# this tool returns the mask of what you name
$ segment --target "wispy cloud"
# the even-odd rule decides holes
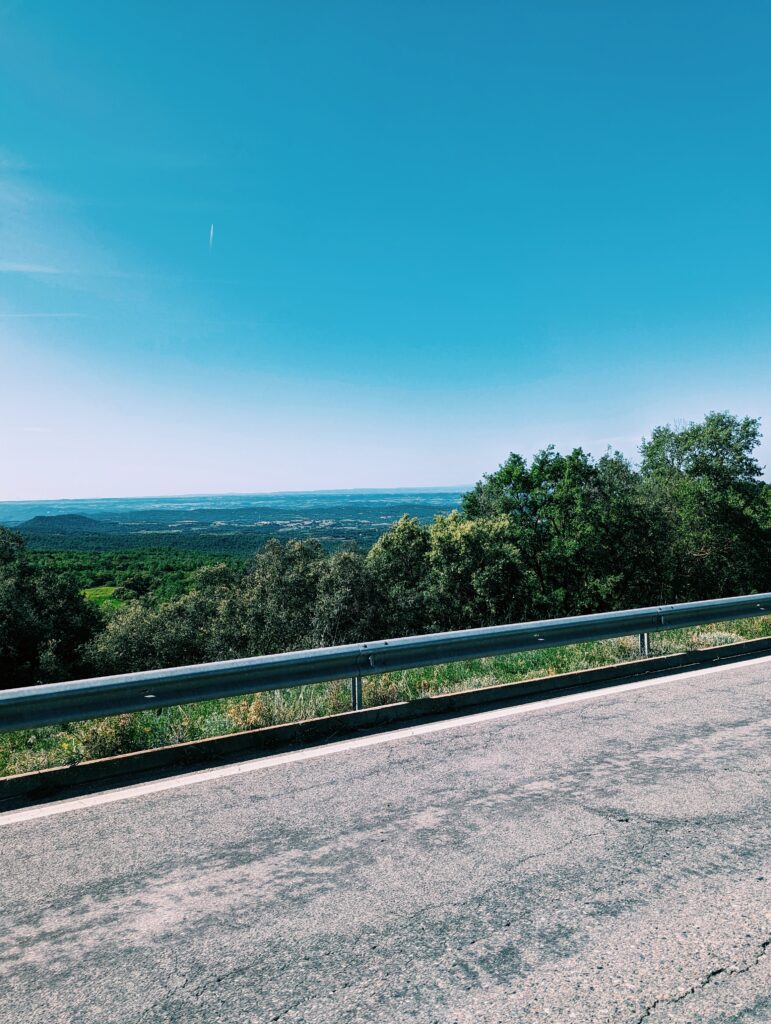
[[[81,291],[87,279],[129,277],[125,269],[117,265],[116,260],[72,214],[73,204],[65,197],[59,196],[30,181],[28,177],[7,169],[11,159],[0,151],[0,275],[20,275],[32,278],[67,280]]]
[[[84,314],[69,312],[16,312],[12,313],[0,313],[0,319],[18,319],[41,318],[82,318]]]
[[[95,318],[121,324],[125,315],[140,317],[151,316],[154,327],[168,313],[164,295],[158,303],[160,274],[137,260],[137,254],[117,247],[117,240],[95,229],[89,220],[87,203],[47,187],[33,170],[15,170],[22,164],[0,148],[0,330],[5,344],[13,331],[29,342],[37,338],[51,344],[52,332],[74,330],[73,337],[89,338],[89,331],[79,329]],[[173,280],[166,274],[163,282]]]
[[[22,262],[4,261],[0,261],[0,273],[17,274],[52,275],[62,274],[64,272],[60,268],[44,264]]]

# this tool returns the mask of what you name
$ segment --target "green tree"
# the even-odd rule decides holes
[[[345,550],[328,557],[316,541],[270,541],[244,573],[226,565],[207,566],[197,571],[192,591],[159,605],[134,601],[116,611],[90,649],[97,671],[111,673],[273,653],[288,650],[367,639],[371,627],[373,603],[370,576],[362,554]]]
[[[692,422],[674,426],[668,425],[654,428],[650,440],[643,439],[640,450],[642,456],[641,471],[645,476],[658,476],[665,479],[673,474],[690,479],[709,483],[718,490],[743,495],[752,501],[762,489],[762,468],[754,455],[762,437],[759,419],[748,417],[740,418],[727,412],[712,412],[707,414],[701,423]]]
[[[358,550],[341,550],[325,558],[319,578],[312,624],[312,646],[331,646],[373,639],[376,625],[374,580],[364,556]]]
[[[243,580],[239,601],[240,612],[246,646],[254,654],[278,652],[284,650],[300,649],[312,646],[314,629],[313,624],[320,579],[324,567],[325,553],[320,543],[314,540],[291,540],[285,543],[273,539],[256,555]]]
[[[376,541],[367,554],[367,562],[372,578],[376,618],[375,631],[378,637],[394,637],[426,632],[430,627],[430,617],[428,593],[429,557],[430,542],[428,529],[415,518],[405,515],[395,523]]]
[[[642,589],[634,583],[645,564],[647,543],[656,529],[638,491],[636,473],[620,453],[609,453],[596,462],[579,448],[564,457],[551,446],[538,453],[529,465],[519,454],[512,454],[499,470],[486,476],[463,498],[462,509],[470,520],[505,514],[511,522],[511,540],[519,551],[528,591],[528,615],[533,616],[556,616],[615,608]]]
[[[103,630],[90,645],[89,654],[94,672],[101,675],[183,665],[246,656],[254,652],[249,649],[243,622],[238,574],[228,566],[214,565],[197,570],[194,588],[190,592],[158,605],[148,602],[132,601],[117,609],[109,618]]]
[[[6,688],[78,677],[84,670],[83,650],[100,625],[99,615],[83,598],[74,579],[67,573],[42,570],[28,559],[20,536],[0,526],[0,686]]]
[[[506,515],[487,516],[471,520],[456,511],[446,516],[437,516],[429,531],[429,574],[426,582],[433,629],[450,630],[517,621],[522,617],[527,601],[525,576],[510,517]]]
[[[669,600],[705,599],[767,589],[771,584],[771,525],[767,492],[755,454],[761,438],[759,419],[739,418],[726,412],[710,412],[701,423],[659,427],[641,444],[641,473],[651,505],[659,509],[666,522],[666,534],[656,555],[667,563],[670,575]]]

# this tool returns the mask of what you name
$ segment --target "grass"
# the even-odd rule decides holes
[[[87,600],[98,606],[105,607],[118,607],[123,603],[120,598],[115,598],[114,593],[118,588],[115,586],[99,586],[84,589],[82,593]]]
[[[237,697],[4,734],[0,734],[0,777],[14,774],[251,729],[339,713],[350,709],[350,687],[347,680]],[[638,637],[630,637],[535,651],[373,676],[364,680],[363,693],[365,707],[558,674],[639,659]],[[669,654],[771,635],[771,615],[695,629],[665,631],[651,635],[651,654]],[[109,592],[110,586],[90,589]]]

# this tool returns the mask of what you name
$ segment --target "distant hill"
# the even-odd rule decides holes
[[[105,529],[106,524],[86,515],[76,514],[54,514],[50,515],[38,515],[20,524],[17,528],[22,534],[31,533],[77,533],[101,531]]]

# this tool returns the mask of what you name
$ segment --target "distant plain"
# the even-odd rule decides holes
[[[217,554],[247,554],[264,543],[269,537],[317,539],[330,549],[353,543],[368,547],[396,520],[407,514],[426,522],[459,506],[464,487],[445,488],[298,492],[259,494],[221,494],[124,498],[68,499],[53,501],[0,502],[0,525],[12,527],[22,533],[30,550],[106,551],[158,547]]]

